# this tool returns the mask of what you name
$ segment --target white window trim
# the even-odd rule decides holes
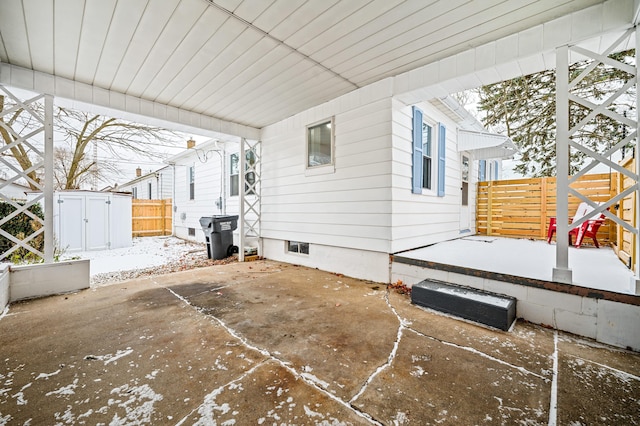
[[[304,160],[305,168],[305,176],[312,176],[335,173],[335,116],[332,117],[317,121],[306,126],[304,131],[305,151],[305,156]],[[331,127],[331,160],[329,164],[314,166],[309,166],[309,150],[308,129],[310,128],[330,121]]]
[[[228,176],[229,180],[229,197],[239,197],[240,195],[240,184],[239,177],[240,169],[239,152],[232,152],[234,153],[230,153],[228,158],[229,170]],[[231,160],[233,156],[237,156],[238,157],[238,161],[237,165],[238,173],[234,174],[232,174],[231,164]],[[238,176],[238,194],[232,194],[232,177],[234,176]]]
[[[438,185],[438,157],[439,151],[438,136],[439,128],[438,123],[430,119],[427,119],[425,115],[423,115],[423,123],[431,127],[431,146],[432,150],[430,158],[431,158],[431,189],[422,187],[422,195],[438,197],[438,193],[437,189]],[[424,151],[423,153],[423,159],[424,157]],[[423,168],[423,174],[425,172]]]

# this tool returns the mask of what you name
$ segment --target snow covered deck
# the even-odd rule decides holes
[[[623,347],[640,348],[640,295],[636,295],[632,280],[633,274],[619,260],[612,249],[604,247],[598,249],[590,247],[569,248],[569,265],[573,273],[573,284],[552,282],[552,271],[555,265],[555,246],[542,241],[475,236],[471,236],[393,255],[391,270],[391,282],[401,280],[407,285],[412,285],[426,279],[433,279],[515,297],[517,301],[517,316],[526,320],[595,339],[601,342]]]
[[[552,282],[552,271],[555,266],[556,243],[548,244],[544,241],[480,236],[471,236],[398,254],[396,257],[420,260],[490,272]],[[573,273],[573,283],[577,286],[626,294],[635,294],[635,288],[632,284],[633,273],[620,261],[612,249],[608,247],[595,248],[590,246],[584,246],[578,249],[571,247],[569,251],[569,265]]]

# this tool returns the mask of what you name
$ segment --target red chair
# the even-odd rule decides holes
[[[606,219],[605,213],[601,213],[599,217],[595,219],[591,219],[584,222],[579,226],[570,230],[569,233],[569,244],[579,248],[581,245],[585,237],[591,237],[595,246],[599,249],[599,244],[597,240],[597,234],[599,227],[603,224]],[[593,209],[588,203],[581,203],[578,208],[573,218],[570,223],[574,222],[590,213]],[[552,217],[549,224],[547,240],[550,245],[554,233],[556,232],[556,218]],[[572,242],[574,235],[576,238],[575,244]]]

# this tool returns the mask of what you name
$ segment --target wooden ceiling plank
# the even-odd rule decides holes
[[[148,2],[147,0],[119,0],[116,5],[108,32],[104,44],[98,64],[94,80],[94,84],[101,87],[110,89],[115,76],[137,27],[142,18],[143,14]]]
[[[235,11],[240,5],[243,1],[244,0],[206,0],[204,1],[209,1],[218,5],[232,12],[236,12]]]
[[[404,0],[373,0],[365,6],[356,11],[333,25],[317,36],[306,41],[299,49],[304,54],[311,56],[326,46],[336,42],[367,23],[387,13],[391,9],[401,4]]]
[[[288,115],[292,115],[328,100],[332,99],[338,95],[344,88],[344,81],[332,74],[327,72],[320,67],[315,65],[301,73],[298,80],[302,83],[297,84],[285,85],[283,90],[277,90],[277,96],[267,94],[265,99],[255,103],[249,102],[248,105],[257,105],[257,110],[252,112],[250,118],[260,124],[259,127],[278,121],[276,117],[280,114],[276,111],[288,111]],[[322,100],[317,100],[320,94]],[[233,114],[242,114],[242,111]],[[301,105],[303,109],[296,109],[300,107]]]
[[[338,2],[338,0],[325,0],[321,1],[309,0],[307,2],[297,9],[285,20],[271,30],[269,34],[279,40],[286,41],[291,36],[315,19],[325,11]]]
[[[152,100],[156,100],[157,93],[151,95],[148,86],[152,84],[157,77],[158,71],[165,68],[172,55],[177,51],[188,35],[192,31],[194,26],[209,9],[204,1],[182,0],[161,32],[139,71],[135,76],[132,82],[127,90],[132,93],[143,93],[143,97],[147,97]]]
[[[222,54],[223,58],[226,54],[230,55],[228,59],[222,59],[215,68],[216,72],[206,75],[201,75],[200,80],[202,84],[196,93],[188,97],[183,96],[180,94],[171,101],[181,106],[185,101],[191,106],[199,105],[221,88],[230,82],[241,72],[255,63],[256,59],[267,55],[277,46],[276,42],[268,38],[254,39],[262,35],[251,31],[244,31],[243,36],[238,39],[236,44],[244,50],[242,53],[232,51],[235,50],[233,45]]]
[[[86,3],[78,48],[78,57],[76,67],[74,72],[76,80],[93,85],[103,46],[107,36],[115,8],[117,0],[102,0],[97,2],[93,1]]]
[[[225,106],[227,102],[222,103],[217,100],[221,99],[233,99],[245,93],[250,92],[255,93],[266,90],[264,82],[282,73],[289,67],[294,65],[294,61],[300,61],[299,56],[294,54],[288,49],[280,45],[276,45],[274,49],[246,67],[231,78],[223,85],[218,87],[216,91],[212,92],[201,102],[194,106],[195,110],[208,110],[217,106]]]
[[[36,0],[23,0],[23,5],[25,14],[31,60],[34,68],[41,70],[47,73],[52,74],[54,70],[53,21],[51,18],[53,15],[53,3]]]
[[[218,66],[218,57],[239,37],[246,31],[246,26],[237,21],[232,19],[227,19],[219,30],[188,63],[185,63],[175,78],[170,81],[156,96],[156,102],[168,102],[180,93],[183,92],[189,96],[197,93],[198,88],[197,83],[193,81],[204,74],[205,80],[216,73],[216,66]]]
[[[160,2],[149,2],[128,46],[126,52],[114,78],[111,89],[126,93],[134,78],[139,77],[149,80],[153,78],[157,70],[156,64],[144,66],[149,55],[142,52],[150,52],[157,48],[164,49],[163,45],[158,45],[161,35],[172,22],[169,21],[176,15],[180,15],[181,10],[177,10],[180,0],[164,0]],[[190,19],[186,18],[177,24],[182,25],[188,25],[192,23]],[[186,15],[187,11],[181,11]],[[179,37],[179,33],[174,35]]]
[[[216,9],[208,7],[199,19],[161,67],[155,70],[155,74],[152,80],[145,80],[141,78],[135,78],[128,90],[129,93],[138,96],[151,93],[160,93],[187,67],[195,73],[197,71],[192,64],[196,56],[207,58],[215,55],[210,46],[213,45],[212,38],[216,32],[220,30],[221,26],[229,19],[227,15],[221,13]]]
[[[304,81],[302,75],[306,69],[313,67],[313,63],[301,59],[299,55],[292,52],[277,65],[271,68],[266,72],[262,73],[251,81],[250,83],[226,98],[225,102],[216,102],[213,107],[218,115],[223,116],[229,116],[236,112],[241,110],[246,103],[258,103],[269,98],[269,92],[279,92],[283,86],[299,84]]]
[[[273,4],[274,0],[245,0],[232,12],[236,15],[247,21],[247,22],[252,23],[266,10]]]
[[[299,89],[291,90],[280,95],[275,103],[271,105],[259,108],[250,118],[256,122],[260,128],[279,121],[284,117],[289,117],[313,107],[338,97],[351,87],[348,83],[328,73],[323,73],[326,79],[316,81],[311,85],[305,85],[305,89]]]
[[[396,55],[395,49],[410,42],[424,33],[432,34],[438,29],[446,28],[447,26],[456,24],[454,17],[463,14],[467,16],[481,12],[485,6],[483,2],[474,2],[470,5],[465,4],[465,0],[450,0],[445,3],[448,8],[444,9],[442,3],[434,3],[373,34],[366,39],[354,45],[327,59],[324,64],[339,72],[343,72],[379,56]]]
[[[258,17],[253,21],[253,25],[268,33],[272,31],[274,27],[280,24],[301,6],[305,3],[306,0],[279,0],[276,1]]]
[[[25,16],[24,16],[21,2],[14,1],[10,2],[6,1],[0,1],[0,32],[2,35],[3,42],[7,57],[8,62],[15,65],[31,69],[32,65]]]
[[[231,60],[226,62],[224,68],[220,68],[217,74],[211,75],[207,82],[198,91],[195,95],[188,98],[184,98],[181,104],[178,97],[174,98],[174,102],[179,106],[189,105],[188,109],[192,109],[212,96],[218,90],[231,82],[239,74],[254,64],[257,58],[268,57],[278,44],[274,41],[268,38],[262,38],[248,48],[244,53],[237,55]]]
[[[332,59],[337,55],[347,56],[344,51],[350,48],[350,53],[357,52],[356,46],[361,43],[365,42],[373,35],[377,34],[387,28],[396,24],[405,17],[416,13],[426,6],[420,2],[404,2],[396,7],[391,9],[386,13],[370,20],[347,34],[343,37],[325,46],[313,53],[312,58],[328,66],[332,65],[328,61]],[[451,0],[455,2],[460,0]]]
[[[370,0],[352,0],[345,3],[339,3],[329,8],[320,14],[313,20],[286,39],[286,44],[296,49],[299,48],[310,40],[315,38],[323,34],[336,23],[340,22],[356,12],[370,2]]]
[[[538,10],[539,5],[532,4],[519,8],[501,9],[502,15],[496,13],[492,14],[490,9],[468,16],[460,21],[459,25],[449,25],[440,29],[437,39],[432,36],[426,35],[400,47],[395,47],[392,55],[379,56],[383,63],[368,62],[350,70],[342,70],[346,75],[363,82],[375,81],[383,75],[391,75],[424,65],[429,61],[437,60],[457,53],[458,47],[484,43],[494,39],[497,34],[503,35],[510,34],[519,29],[529,27],[528,23],[522,23],[523,19],[530,21],[533,10],[527,10],[527,8]],[[469,21],[477,22],[478,19],[482,19],[483,25],[470,26]],[[542,45],[543,40],[533,37],[530,42]],[[556,3],[548,1],[549,7],[553,8]],[[518,47],[515,52],[510,52],[514,55],[518,53]],[[461,31],[455,28],[466,28]],[[539,32],[540,37],[544,36]]]
[[[55,3],[54,16],[54,74],[67,78],[73,79],[75,76],[75,71],[77,63],[77,56],[82,25],[84,17],[84,1],[80,0],[64,0]]]

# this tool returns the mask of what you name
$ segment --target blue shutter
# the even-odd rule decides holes
[[[446,129],[443,124],[439,123],[438,126],[438,173],[437,190],[437,194],[440,198],[445,195],[445,173],[446,161],[445,163],[446,155]]]
[[[498,162],[496,159],[494,162],[494,176],[495,174],[494,180],[498,180],[499,179]]]
[[[413,144],[412,167],[412,193],[422,194],[423,163],[422,140],[422,132],[423,114],[421,110],[414,106],[413,107]]]
[[[479,180],[480,182],[484,182],[486,178],[486,160],[479,160]]]

